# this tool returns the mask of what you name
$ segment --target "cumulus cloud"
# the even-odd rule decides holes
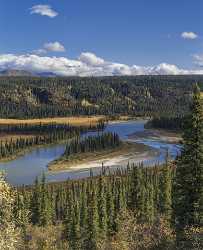
[[[44,16],[49,16],[47,17],[53,18],[57,16],[58,14],[55,10],[54,11],[50,5],[36,5],[34,6],[29,10],[31,10],[30,13],[33,14],[38,14]]]
[[[89,65],[100,65],[104,64],[104,59],[101,58],[96,56],[95,54],[88,52],[84,52],[79,56],[79,60]]]
[[[183,32],[181,35],[182,38],[185,39],[193,40],[199,37],[198,36],[196,33],[192,32]]]
[[[107,61],[99,57],[94,54],[89,52],[85,52],[80,55],[77,59],[70,59],[66,57],[52,57],[39,55],[29,54],[24,55],[6,54],[0,54],[0,70],[10,69],[14,69],[25,70],[38,73],[45,72],[52,72],[57,75],[64,76],[103,76],[126,75],[168,75],[191,74],[203,74],[203,70],[189,70],[181,69],[175,65],[164,63],[154,66],[142,66],[134,65],[130,66],[125,64],[116,63]],[[203,62],[203,56],[195,59]]]
[[[60,43],[56,41],[56,42],[45,43],[44,45],[44,49],[48,51],[57,52],[63,52],[65,51],[65,47]]]

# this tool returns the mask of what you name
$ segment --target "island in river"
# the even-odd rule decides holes
[[[105,167],[109,167],[113,171],[119,167],[126,167],[128,163],[135,163],[143,162],[144,165],[152,165],[164,162],[166,151],[166,147],[169,151],[170,154],[174,159],[180,150],[180,144],[169,142],[170,135],[164,142],[163,138],[152,138],[140,133],[146,131],[144,125],[146,121],[140,120],[130,121],[116,123],[109,123],[105,128],[105,132],[114,132],[118,134],[122,141],[137,144],[137,150],[132,154],[125,153],[114,156],[105,156],[95,160],[95,159],[75,165],[65,170],[55,171],[49,171],[47,167],[50,163],[59,158],[65,152],[65,144],[51,145],[42,147],[35,149],[16,159],[5,163],[0,163],[0,170],[4,171],[8,182],[14,185],[25,185],[33,183],[37,176],[40,176],[44,171],[47,181],[52,182],[64,181],[68,179],[75,179],[87,177],[89,176],[89,169],[92,168],[93,174],[96,175],[100,173],[102,164],[103,163]],[[87,135],[95,134],[97,132],[88,132]]]
[[[159,152],[150,147],[143,144],[134,143],[130,142],[124,142],[118,147],[113,149],[109,149],[100,151],[81,153],[76,156],[71,157],[68,159],[63,156],[58,159],[55,160],[48,165],[49,172],[50,171],[73,170],[75,170],[88,167],[91,168],[92,164],[98,163],[101,165],[105,163],[108,163],[108,165],[111,165],[110,161],[116,162],[114,161],[117,159],[129,159],[136,157],[141,161],[144,160],[149,159],[156,156]],[[145,156],[142,152],[146,152]]]

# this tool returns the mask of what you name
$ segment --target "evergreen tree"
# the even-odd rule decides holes
[[[84,241],[84,249],[92,250],[96,250],[97,249],[100,237],[99,234],[99,228],[98,213],[98,209],[97,204],[96,193],[94,189],[90,194],[88,198],[88,213],[87,222],[86,237]]]
[[[166,217],[169,221],[171,217],[172,204],[171,191],[172,184],[171,175],[171,171],[170,166],[168,160],[168,155],[167,153],[166,164],[163,165],[162,172],[160,180],[159,199],[159,212]]]
[[[76,205],[75,204],[74,209],[70,215],[72,217],[69,230],[70,230],[69,241],[69,246],[71,250],[80,250],[81,248],[81,238],[80,229],[79,216],[80,218],[79,210],[79,206],[77,202]]]
[[[103,177],[102,176],[99,178],[98,193],[98,207],[99,219],[99,223],[100,231],[104,239],[106,238],[107,234],[107,219],[106,202],[106,197],[105,192],[106,188],[106,184]]]
[[[39,223],[40,213],[40,185],[38,179],[39,178],[36,178],[35,183],[33,190],[33,193],[31,199],[30,209],[32,212],[31,216],[31,220],[33,224],[37,224]]]
[[[131,210],[137,213],[138,218],[142,218],[144,214],[145,198],[145,188],[144,181],[143,170],[142,166],[138,167],[139,166],[135,166],[132,168],[131,179],[130,198],[129,203]]]
[[[51,208],[52,208],[48,193],[46,187],[46,183],[45,174],[43,173],[42,177],[40,193],[40,209],[39,224],[42,226],[44,226],[48,224],[51,224],[51,218],[52,213]]]
[[[191,113],[189,116],[185,125],[183,139],[183,147],[181,155],[177,161],[177,165],[174,186],[174,200],[173,198],[174,206],[174,213],[177,232],[183,230],[187,226],[198,226],[203,225],[203,109],[201,95],[200,91],[197,85],[195,85],[193,95],[193,102],[191,106]]]

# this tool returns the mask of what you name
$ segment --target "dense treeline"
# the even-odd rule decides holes
[[[77,180],[69,180],[63,183],[47,184],[44,174],[39,181],[38,177],[33,186],[17,188],[12,192],[16,195],[11,197],[12,191],[0,177],[0,221],[1,225],[0,238],[0,245],[12,245],[13,249],[58,249],[63,250],[67,249],[76,250],[155,250],[175,250],[196,250],[203,249],[203,138],[203,105],[199,89],[196,85],[193,92],[193,100],[190,108],[191,112],[185,121],[182,152],[175,162],[169,162],[166,154],[166,163],[161,166],[148,167],[132,165],[125,168],[118,169],[113,173],[108,169],[103,168],[99,176],[94,177],[91,170],[89,178]],[[19,243],[17,247],[13,246]]]
[[[11,133],[40,134],[46,134],[50,132],[50,131],[54,133],[55,131],[56,133],[59,131],[69,132],[76,131],[85,132],[91,130],[100,130],[104,129],[105,123],[104,125],[104,121],[100,120],[97,125],[91,124],[87,126],[74,126],[67,124],[47,123],[48,124],[42,123],[30,124],[26,123],[18,124],[11,124],[13,125],[7,124],[1,124],[0,127],[0,133],[7,133],[7,134]]]
[[[177,131],[182,130],[184,126],[184,122],[186,118],[184,117],[169,117],[163,116],[161,117],[155,117],[153,118],[145,124],[145,128],[149,128],[166,129],[173,130]]]
[[[176,233],[179,247],[185,241],[186,235],[184,231],[185,228],[200,228],[201,234],[201,238],[202,240],[199,249],[203,248],[203,100],[201,96],[200,90],[198,86],[194,86],[193,95],[193,100],[192,104],[190,108],[191,111],[188,116],[186,120],[184,125],[183,142],[183,146],[181,154],[177,159],[176,166],[176,173],[173,185],[174,194],[173,195],[173,206],[174,212]]]
[[[156,166],[149,168],[141,166],[128,166],[113,172],[103,168],[100,176],[94,177],[92,171],[87,179],[68,181],[64,183],[52,184],[46,184],[44,174],[40,182],[37,178],[33,187],[23,187],[16,190],[17,194],[13,208],[15,218],[20,218],[16,222],[16,226],[22,230],[25,249],[31,249],[32,244],[38,244],[36,249],[82,249],[87,250],[107,249],[118,250],[125,249],[129,250],[140,249],[182,249],[187,250],[203,248],[203,212],[202,208],[203,202],[203,119],[202,102],[199,89],[195,87],[192,100],[191,113],[187,120],[184,128],[183,145],[182,152],[175,163],[169,163],[166,155],[166,163],[162,166]],[[36,229],[40,230],[45,229],[47,234],[43,233],[45,238],[38,243],[39,231],[34,242],[32,236]],[[48,234],[50,227],[52,231]]]
[[[28,209],[30,216],[29,221],[34,225],[45,227],[49,225],[55,225],[61,222],[64,225],[62,241],[67,241],[70,249],[98,249],[99,244],[104,244],[114,236],[118,230],[118,218],[122,211],[130,210],[134,212],[139,223],[153,224],[157,220],[159,216],[165,216],[170,220],[172,212],[171,207],[171,179],[173,174],[173,170],[170,166],[166,165],[162,167],[146,168],[139,166],[128,167],[126,170],[118,170],[113,174],[104,174],[108,170],[103,169],[103,174],[99,177],[91,177],[87,179],[76,181],[69,181],[65,183],[53,184],[46,185],[44,175],[39,183],[37,179],[33,188],[22,188],[18,190],[18,196],[14,207],[14,211],[22,216]],[[21,222],[25,220],[29,218],[25,218]]]
[[[89,136],[82,139],[81,138],[77,138],[69,141],[66,147],[64,155],[67,159],[68,158],[73,155],[82,153],[99,151],[101,150],[112,149],[117,147],[121,145],[121,140],[120,140],[118,135],[114,133],[106,132],[107,133],[103,133],[96,136]]]
[[[10,134],[11,138],[6,140],[0,141],[0,158],[7,158],[14,155],[19,152],[28,149],[33,146],[56,143],[56,142],[70,139],[76,137],[78,137],[85,132],[94,130],[98,131],[104,129],[104,125],[102,122],[97,125],[90,125],[89,127],[85,126],[80,126],[76,127],[64,124],[56,125],[58,124],[41,124],[31,125],[27,124],[11,125],[6,125],[0,126],[0,133],[6,133]],[[20,137],[16,139],[12,139],[13,132],[16,136],[16,134],[20,133]],[[23,137],[23,135],[32,135],[29,137]]]
[[[73,78],[62,78],[16,77],[0,77],[0,101],[2,105],[0,107],[0,117],[7,118],[29,118],[50,117],[78,115],[93,115],[97,114],[114,115],[124,115],[143,116],[168,115],[172,116],[177,115],[183,115],[188,112],[191,100],[192,84],[196,81],[201,83],[203,80],[203,76],[142,76],[126,77],[103,77],[81,78],[77,77]]]

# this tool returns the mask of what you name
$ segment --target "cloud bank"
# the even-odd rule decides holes
[[[124,64],[107,61],[99,57],[94,54],[89,52],[85,52],[80,55],[77,59],[70,59],[66,57],[56,57],[42,56],[34,54],[19,55],[11,54],[0,54],[0,70],[12,69],[25,70],[37,73],[47,72],[51,72],[57,75],[64,76],[103,76],[126,75],[172,75],[195,74],[203,74],[203,70],[186,70],[180,68],[175,65],[164,63],[154,66],[142,66],[134,65],[130,66],[126,64]],[[203,63],[203,55],[199,60]]]
[[[193,40],[198,38],[198,35],[196,33],[192,32],[183,32],[181,35],[182,38],[184,39]]]
[[[38,14],[43,16],[47,16],[51,18],[53,18],[57,16],[59,14],[54,10],[52,9],[50,5],[37,5],[33,6],[30,10],[31,10],[30,13],[33,14]]]

